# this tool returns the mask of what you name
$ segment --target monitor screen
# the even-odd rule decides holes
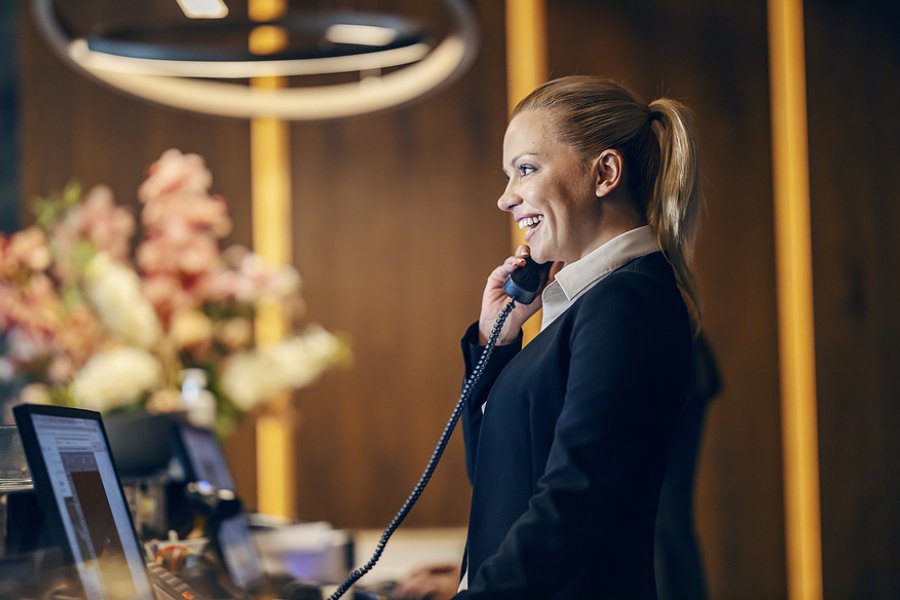
[[[189,479],[197,481],[206,481],[217,488],[234,490],[234,483],[231,473],[220,446],[215,436],[211,431],[180,422],[178,428],[187,464],[183,465]]]
[[[235,585],[245,590],[251,589],[261,584],[265,578],[265,574],[260,557],[252,537],[246,515],[241,513],[223,521],[219,526],[218,544],[229,575]]]
[[[52,511],[51,523],[61,526],[62,532],[55,532],[56,537],[62,537],[74,563],[87,599],[153,599],[154,595],[145,565],[142,547],[135,533],[126,501],[118,480],[99,413],[74,409],[24,405],[15,408],[15,413],[22,435],[23,445],[35,482],[35,488],[44,511]]]
[[[212,431],[183,423],[177,425],[178,436],[176,452],[186,462],[183,466],[189,479],[197,481],[205,481],[218,488],[234,490],[233,478],[221,447]],[[223,561],[230,577],[235,585],[245,590],[253,589],[264,581],[265,574],[259,554],[252,536],[246,515],[243,512],[221,521],[216,542]]]

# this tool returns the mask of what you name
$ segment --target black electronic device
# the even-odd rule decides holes
[[[136,534],[126,499],[119,480],[100,413],[81,409],[25,404],[13,409],[46,527],[55,543],[62,548],[67,562],[73,564],[85,598],[110,600],[199,599],[200,595],[172,574],[147,564],[143,547]]]
[[[201,509],[207,513],[208,534],[232,584],[240,592],[252,595],[276,595],[287,598],[321,598],[322,594],[317,583],[296,580],[289,576],[281,576],[267,573],[251,531],[248,517],[239,504],[228,501],[229,492],[234,490],[234,479],[220,444],[212,431],[183,422],[175,422],[173,426],[173,454],[180,463],[188,483],[187,492],[194,505],[202,505]]]
[[[193,425],[186,421],[172,422],[172,453],[184,472],[184,480],[191,482],[205,481],[219,489],[235,490],[235,485],[233,475],[225,457],[222,447],[215,435],[211,430]]]
[[[234,490],[234,480],[221,447],[213,432],[184,422],[173,423],[173,450],[185,473],[185,480],[194,484],[196,491],[192,492],[198,501],[204,497],[210,497],[213,489],[219,497],[222,490]],[[239,588],[247,592],[259,590],[266,584],[267,578],[260,555],[252,537],[247,516],[241,509],[212,520],[215,524],[215,531],[207,532],[232,582]]]
[[[503,289],[510,297],[522,304],[531,304],[541,292],[549,277],[549,272],[552,265],[552,261],[541,264],[534,261],[531,257],[527,255],[525,265],[515,270],[504,282]]]

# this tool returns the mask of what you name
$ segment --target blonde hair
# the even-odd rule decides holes
[[[656,234],[660,246],[672,267],[695,324],[699,326],[700,302],[695,280],[690,266],[701,206],[697,144],[689,109],[679,102],[662,97],[646,105],[626,88],[607,79],[591,76],[567,76],[547,82],[533,91],[518,104],[512,116],[531,110],[546,110],[550,115],[560,140],[572,146],[586,159],[594,158],[606,149],[617,149],[622,153],[625,166],[625,184],[635,205]]]

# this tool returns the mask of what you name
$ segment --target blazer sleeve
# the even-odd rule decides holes
[[[609,276],[620,280],[604,287],[603,293],[584,297],[570,332],[570,360],[564,402],[556,426],[547,464],[526,512],[514,523],[499,548],[470,578],[469,591],[459,594],[457,598],[545,598],[551,596],[597,558],[597,546],[621,538],[622,522],[634,503],[646,497],[648,456],[659,446],[666,419],[671,420],[683,404],[684,392],[673,392],[673,372],[684,362],[684,388],[691,331],[679,296],[674,311],[672,294],[641,275],[626,273]]]
[[[521,331],[512,343],[495,347],[482,375],[474,385],[468,401],[463,408],[462,418],[467,470],[470,481],[473,481],[474,469],[478,440],[483,413],[482,406],[486,402],[494,382],[502,370],[521,350],[523,337]],[[461,340],[461,344],[465,367],[465,380],[469,379],[483,352],[485,347],[479,344],[478,322],[470,326]]]

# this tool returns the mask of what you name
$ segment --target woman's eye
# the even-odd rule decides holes
[[[532,166],[528,165],[522,165],[518,167],[518,169],[521,175],[524,176],[528,175],[535,171],[535,170]]]

